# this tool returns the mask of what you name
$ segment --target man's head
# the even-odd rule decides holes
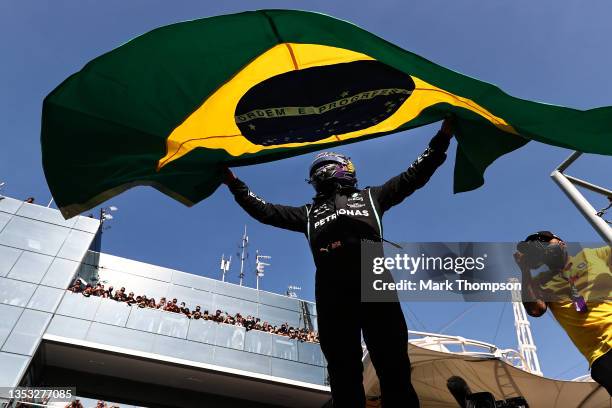
[[[552,270],[559,270],[564,268],[568,259],[568,255],[565,242],[559,237],[549,231],[540,231],[526,237],[526,239],[517,244],[517,249],[525,258],[527,264],[533,269],[537,268],[545,264]]]
[[[337,185],[344,186],[356,186],[357,182],[355,168],[349,157],[333,152],[323,152],[316,155],[310,167],[308,183],[312,184],[318,193],[324,193],[333,190]]]

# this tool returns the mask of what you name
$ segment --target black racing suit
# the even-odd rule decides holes
[[[439,133],[432,140],[428,149],[404,172],[381,185],[362,189],[338,186],[331,194],[315,196],[312,203],[299,207],[279,205],[268,203],[250,191],[243,181],[236,179],[228,184],[237,201],[252,217],[266,224],[302,233],[307,236],[317,269],[315,287],[318,328],[321,347],[327,360],[334,408],[360,408],[365,406],[365,396],[362,384],[362,362],[361,331],[380,382],[383,407],[418,407],[419,403],[410,379],[410,363],[407,353],[407,327],[399,302],[362,302],[360,288],[361,278],[361,242],[365,240],[379,242],[382,238],[381,216],[389,209],[426,184],[434,172],[445,160],[449,137]]]

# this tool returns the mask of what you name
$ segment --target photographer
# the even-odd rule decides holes
[[[591,368],[591,377],[612,395],[612,302],[609,297],[612,286],[612,252],[609,246],[598,248],[585,248],[574,256],[568,256],[565,241],[548,231],[541,231],[529,236],[517,245],[518,252],[514,253],[515,261],[522,271],[523,281],[523,303],[528,314],[533,317],[540,317],[549,309],[575,345],[588,361]],[[539,268],[545,264],[549,269],[532,278],[530,270]]]

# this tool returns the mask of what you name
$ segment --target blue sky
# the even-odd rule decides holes
[[[3,193],[18,198],[35,196],[38,203],[48,203],[50,196],[42,171],[39,139],[42,98],[70,74],[80,69],[87,61],[154,27],[185,20],[258,8],[296,8],[323,12],[352,22],[426,58],[457,71],[496,84],[514,96],[584,109],[612,104],[612,56],[610,50],[612,3],[602,0],[588,2],[526,1],[429,0],[420,2],[392,1],[240,1],[224,2],[140,0],[70,1],[63,0],[27,1],[7,0],[0,2],[0,138],[0,180],[8,183]],[[396,241],[515,241],[538,229],[549,229],[571,241],[595,241],[599,238],[548,177],[553,168],[571,153],[565,149],[533,143],[497,161],[487,172],[485,186],[473,192],[452,195],[453,143],[448,160],[425,188],[388,213],[384,219],[386,238]],[[106,252],[216,278],[221,253],[235,255],[245,223],[249,229],[251,257],[247,261],[247,285],[254,286],[254,252],[256,248],[273,258],[261,288],[283,293],[290,284],[302,286],[301,297],[314,298],[314,268],[304,236],[255,223],[238,207],[224,187],[194,208],[187,208],[150,188],[136,188],[108,202],[120,208],[103,239]],[[501,347],[516,347],[511,307],[500,304],[416,303],[404,304],[410,328],[437,332],[464,312],[463,317],[444,332],[496,343]],[[380,183],[406,168],[424,148],[439,125],[434,125],[337,149],[353,158],[362,186]],[[312,188],[303,182],[311,157],[307,155],[281,161],[237,169],[236,173],[269,202],[304,204],[313,196]],[[588,365],[549,314],[531,322],[544,374],[560,378],[572,378],[585,373]],[[610,158],[591,155],[583,157],[572,169],[573,174],[607,186],[612,167]],[[228,279],[237,282],[238,262],[234,262]],[[606,205],[601,199],[595,199],[598,207]]]

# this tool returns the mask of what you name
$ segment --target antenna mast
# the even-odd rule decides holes
[[[243,286],[244,274],[244,262],[246,258],[246,253],[245,251],[248,245],[247,227],[245,225],[240,247],[241,251],[240,259],[241,263],[239,278],[239,282],[240,286]]]
[[[286,292],[286,296],[290,297],[291,298],[298,298],[298,296],[296,292],[297,291],[301,290],[301,287],[293,285],[289,285]]]
[[[227,261],[224,257],[224,254],[223,254],[221,259],[221,263],[220,268],[222,272],[222,282],[225,282],[225,277],[227,273],[229,270],[231,262],[231,255]]]

